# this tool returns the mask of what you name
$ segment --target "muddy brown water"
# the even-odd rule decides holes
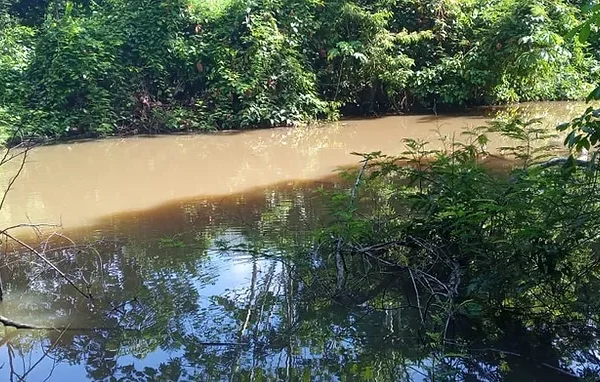
[[[35,222],[61,222],[64,228],[92,225],[97,218],[125,211],[148,209],[175,200],[201,196],[222,196],[268,186],[275,183],[312,180],[331,175],[336,168],[355,165],[360,159],[350,153],[380,151],[397,154],[403,149],[402,139],[409,137],[433,141],[437,140],[435,129],[439,127],[443,134],[460,134],[462,128],[483,124],[486,118],[479,116],[442,118],[438,121],[424,116],[410,116],[344,122],[333,125],[311,128],[289,128],[181,136],[158,136],[108,139],[99,141],[63,144],[38,148],[31,155],[26,168],[10,195],[5,208],[0,214],[1,221],[6,224],[31,220]]]
[[[440,136],[462,140],[461,134],[467,129],[482,125],[494,114],[493,110],[483,109],[466,115],[426,116],[397,116],[375,119],[346,121],[318,127],[277,129],[180,136],[157,136],[108,139],[88,142],[68,143],[37,148],[30,156],[28,163],[0,213],[0,223],[6,226],[26,221],[62,224],[64,228],[92,226],[98,218],[127,211],[149,209],[172,201],[201,196],[223,196],[268,186],[274,183],[316,180],[331,175],[336,169],[355,165],[359,159],[353,152],[364,153],[376,151],[396,155],[407,149],[403,141],[407,138],[428,141],[431,148],[442,147]],[[521,106],[532,116],[545,117],[548,125],[553,125],[582,109],[584,105],[577,103],[540,103]],[[490,152],[510,142],[505,139],[495,139],[490,144]],[[10,168],[3,169],[4,185],[8,176],[13,175],[17,162]]]
[[[17,254],[6,256],[0,275],[6,291],[0,313],[11,318],[61,329],[47,331],[7,330],[0,342],[0,380],[90,380],[339,380],[354,373],[364,376],[356,380],[388,380],[400,363],[413,369],[406,374],[416,380],[427,380],[421,376],[428,363],[426,354],[410,354],[410,343],[399,352],[396,346],[385,346],[378,340],[398,331],[389,313],[373,314],[357,323],[354,311],[320,311],[303,303],[303,282],[295,279],[285,262],[273,259],[287,243],[316,225],[324,212],[323,202],[316,189],[337,186],[336,169],[354,166],[359,159],[353,152],[398,154],[405,150],[404,138],[428,140],[431,148],[441,147],[440,136],[459,140],[464,129],[484,125],[497,111],[483,108],[463,115],[389,117],[364,120],[350,120],[323,126],[206,134],[119,138],[58,144],[34,149],[0,212],[0,225],[5,227],[24,222],[61,224],[58,231],[85,248],[74,250],[66,239],[59,239],[66,248],[49,247],[47,254],[62,270],[80,283],[89,282],[88,291],[96,297],[92,303],[80,297],[65,281],[45,268],[31,255],[25,263]],[[582,103],[539,103],[520,106],[529,116],[545,117],[548,127],[563,121],[585,108]],[[256,256],[236,244],[261,243],[272,250],[272,256]],[[553,374],[516,367],[516,378],[527,380],[529,376],[555,378]],[[496,137],[487,148],[492,154],[511,142]],[[5,186],[16,169],[16,163],[2,169],[1,181]],[[31,241],[31,232],[20,230],[19,235]],[[236,249],[221,251],[224,242]]]

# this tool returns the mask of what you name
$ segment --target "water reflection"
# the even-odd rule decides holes
[[[355,380],[359,381],[432,380],[566,380],[566,373],[583,366],[583,355],[600,346],[597,342],[560,345],[550,333],[541,339],[522,332],[522,343],[532,344],[549,366],[542,366],[505,354],[483,351],[471,355],[432,354],[423,339],[416,311],[384,305],[383,301],[405,301],[400,288],[373,288],[372,295],[345,302],[333,298],[322,260],[305,251],[305,256],[287,256],[298,237],[318,223],[325,209],[316,187],[340,187],[333,178],[317,183],[286,184],[220,198],[197,198],[169,204],[152,210],[124,213],[106,218],[97,226],[64,232],[78,242],[94,243],[93,249],[81,247],[74,251],[63,238],[55,237],[47,254],[68,274],[78,281],[87,280],[94,302],[87,301],[62,279],[33,259],[15,254],[5,260],[12,265],[2,268],[7,300],[0,305],[3,315],[35,324],[61,327],[49,331],[7,330],[0,345],[0,380],[60,381],[75,380],[170,381]],[[463,338],[471,338],[478,349],[511,349],[516,352],[520,342],[514,332],[494,333],[484,339],[467,324]],[[388,287],[402,282],[381,276],[380,285]],[[232,250],[222,251],[225,242]],[[585,361],[598,369],[591,358]]]

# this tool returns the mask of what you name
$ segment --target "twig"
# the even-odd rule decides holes
[[[409,267],[398,264],[390,262],[374,255],[368,251],[365,251],[364,254],[379,262],[392,268],[407,269]]]
[[[391,242],[381,243],[376,244],[366,247],[356,247],[354,248],[357,252],[361,253],[368,252],[375,250],[379,250],[386,249],[393,246],[406,244],[406,242],[404,241],[389,241]]]
[[[343,55],[340,66],[340,70],[338,78],[338,82],[336,88],[336,89],[333,100],[336,101],[338,96],[341,82],[341,78],[343,73],[343,69],[344,63],[346,57],[344,56]]]
[[[410,268],[409,267],[408,271],[410,275],[412,282],[414,288],[417,305],[418,308],[421,321],[421,324],[424,325],[424,322],[423,311],[421,307],[419,293],[413,274]]]
[[[369,158],[366,158],[363,160],[363,164],[358,174],[354,185],[351,192],[350,199],[350,206],[351,208],[354,204],[358,191],[362,177],[365,171],[369,161]]]
[[[70,325],[70,323],[60,334],[56,340],[44,353],[37,362],[33,365],[21,376],[21,380],[25,380],[25,377],[36,367],[41,363],[43,359],[47,357],[48,355],[61,339],[64,334],[68,329]]]
[[[1,160],[0,161],[0,166],[1,166],[11,161],[15,158],[23,154],[26,150],[30,150],[32,148],[27,147],[22,151],[17,152],[17,154],[11,155],[9,158],[9,155],[12,151],[22,147],[22,145],[18,145],[13,147],[6,150]]]
[[[16,242],[33,253],[52,268],[71,285],[82,295],[88,299],[91,299],[91,296],[87,294],[83,291],[65,274],[59,269],[41,253],[26,243],[14,237],[4,230],[5,231],[0,231],[0,234],[2,234]]]
[[[25,227],[27,228],[31,228],[37,232],[38,232],[40,227],[51,227],[56,228],[61,227],[57,224],[47,223],[21,223],[15,225],[4,228],[0,233],[16,229]]]
[[[3,194],[2,198],[0,202],[0,210],[1,210],[5,202],[7,196],[12,187],[19,176],[23,170],[26,163],[26,161],[29,149],[27,147],[23,153],[23,158],[15,176],[11,178],[6,189]]]

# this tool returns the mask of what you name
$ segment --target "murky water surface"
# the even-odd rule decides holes
[[[17,233],[45,254],[83,290],[94,297],[91,303],[35,256],[7,251],[0,273],[5,292],[0,314],[13,320],[56,329],[44,330],[6,329],[0,342],[0,380],[63,381],[98,380],[108,381],[241,380],[431,380],[431,370],[456,370],[485,380],[501,366],[485,357],[474,364],[458,359],[448,360],[449,365],[436,365],[430,356],[417,352],[414,318],[397,310],[375,309],[364,303],[354,305],[331,302],[329,291],[310,275],[310,260],[292,258],[284,252],[322,219],[325,209],[318,189],[338,186],[334,170],[355,165],[358,158],[350,153],[380,151],[395,155],[404,150],[403,138],[430,140],[432,147],[440,147],[439,136],[459,137],[464,128],[482,125],[495,111],[481,110],[466,115],[385,117],[381,119],[348,121],[316,128],[280,129],[199,135],[144,137],[58,144],[35,149],[0,212],[0,221],[4,227],[24,222],[62,224],[44,245],[28,230]],[[560,123],[586,106],[580,104],[544,103],[524,106],[531,116],[545,116],[550,124]],[[514,380],[562,380],[566,375],[530,364],[512,360]],[[3,184],[7,184],[17,165],[3,167]],[[491,153],[507,142],[498,139],[490,144]],[[261,247],[260,255],[250,250]]]

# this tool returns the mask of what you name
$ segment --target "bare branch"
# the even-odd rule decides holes
[[[36,233],[39,232],[41,227],[51,227],[55,228],[60,227],[58,224],[46,223],[20,223],[22,224],[18,224],[4,228],[2,231],[9,231],[20,228],[32,228]]]
[[[29,150],[29,148],[26,148],[23,152],[23,158],[20,164],[20,166],[16,173],[14,177],[12,177],[8,184],[7,188],[5,189],[4,193],[0,202],[0,210],[1,210],[5,202],[6,198],[8,194],[15,182],[22,172],[25,166]]]
[[[421,307],[420,300],[420,294],[416,284],[415,279],[412,272],[409,267],[409,269],[408,270],[411,278],[415,294],[418,309],[422,325],[424,325],[425,322],[423,314],[423,311]]]
[[[53,269],[71,285],[82,295],[88,299],[92,299],[92,296],[86,293],[82,290],[65,274],[41,253],[23,241],[15,237],[4,230],[0,231],[0,235],[3,234],[8,238],[14,241],[34,254]]]
[[[10,319],[1,315],[0,316],[0,321],[4,326],[13,327],[17,329],[53,329],[51,328],[43,327],[26,323],[21,322],[13,320]]]
[[[365,171],[369,161],[369,158],[366,158],[363,160],[363,164],[358,174],[354,185],[351,191],[350,200],[350,205],[352,208],[355,202],[362,177]]]
[[[41,363],[58,343],[61,339],[64,334],[68,329],[70,327],[70,323],[60,334],[53,344],[48,348],[35,364],[32,365],[21,377],[22,380],[25,380],[25,377]]]

